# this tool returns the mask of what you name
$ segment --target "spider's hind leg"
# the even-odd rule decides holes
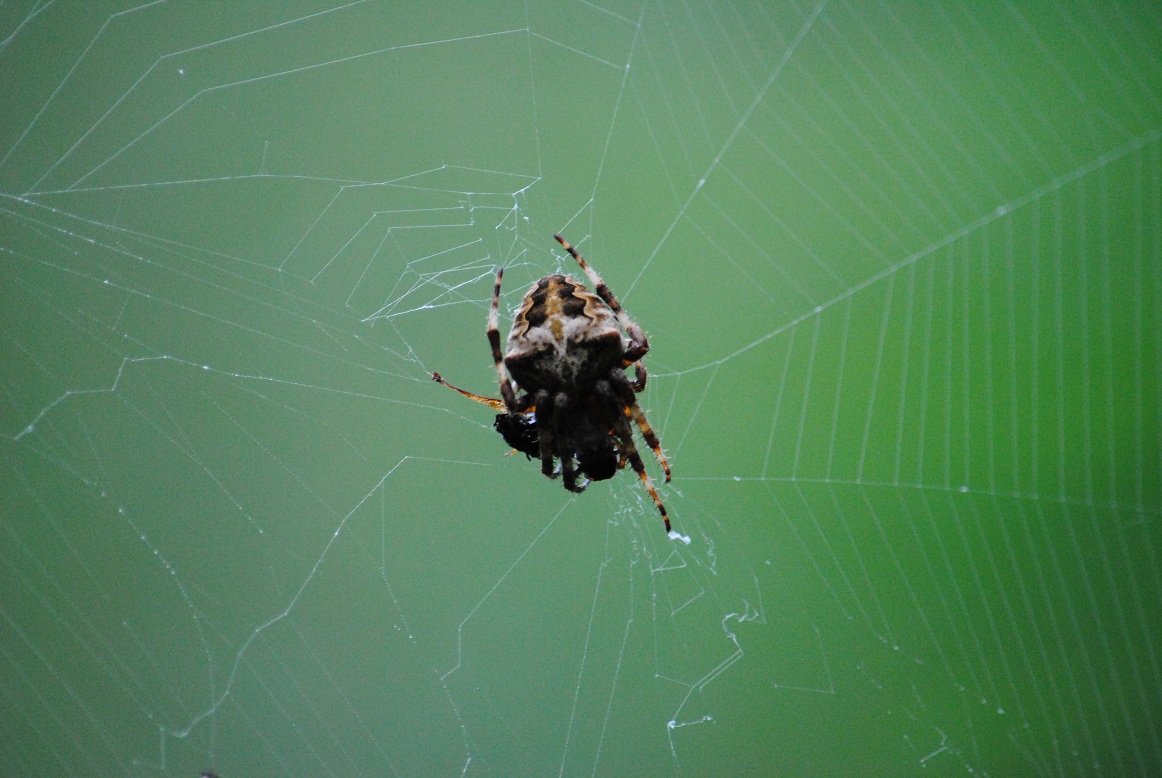
[[[578,263],[594,287],[594,292],[599,296],[619,315],[623,313],[620,305],[599,274],[588,264],[584,258],[569,242],[559,235],[553,236]]]
[[[498,310],[499,306],[500,292],[504,268],[500,267],[497,272],[486,332],[497,373],[502,397],[508,411],[512,413],[519,413],[526,410],[527,402],[522,406],[517,397],[510,378],[504,365],[500,342]]]
[[[640,326],[624,311],[618,301],[599,274],[594,270],[569,242],[559,235],[553,236],[578,263],[594,287],[594,291],[614,312],[620,324],[625,330],[631,341],[624,355],[623,368],[636,363],[650,350],[648,340]],[[635,386],[640,385],[639,392],[645,387],[645,368],[640,368]]]

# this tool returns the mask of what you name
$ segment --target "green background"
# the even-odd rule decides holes
[[[809,2],[39,3],[0,5],[0,772],[9,775],[447,775],[1141,775],[1162,773],[1162,411],[1162,15],[1152,2]],[[477,392],[496,393],[484,329],[496,266],[506,266],[503,326],[533,279],[575,266],[551,238],[558,231],[577,244],[652,338],[644,406],[673,463],[674,481],[660,490],[681,536],[669,538],[631,472],[572,496],[519,456],[506,458],[489,411],[431,383],[430,371]]]

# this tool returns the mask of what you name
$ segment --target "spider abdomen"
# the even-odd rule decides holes
[[[625,344],[616,314],[602,299],[571,278],[561,275],[551,275],[539,280],[531,287],[515,317],[504,362],[514,380],[525,390],[573,388],[588,386],[622,366]]]

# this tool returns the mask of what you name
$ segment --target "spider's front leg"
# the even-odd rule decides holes
[[[630,342],[623,355],[624,367],[637,363],[648,353],[650,348],[646,335],[637,323],[632,321],[623,311],[619,311],[619,321],[626,329]]]
[[[589,479],[583,476],[578,482],[573,455],[575,444],[569,428],[570,418],[573,411],[568,395],[563,392],[558,392],[553,399],[554,416],[553,416],[555,443],[561,462],[561,471],[563,475],[563,485],[567,490],[577,493],[583,492],[588,485]]]
[[[626,326],[626,331],[630,339],[630,343],[623,356],[623,369],[633,365],[635,372],[635,380],[630,383],[635,393],[641,393],[646,386],[647,376],[646,368],[641,360],[649,351],[649,343],[644,331],[622,311],[618,311],[619,322]]]
[[[632,409],[623,404],[627,399],[623,392],[629,392],[628,379],[623,388],[616,391],[608,387],[604,388],[606,402],[616,405],[621,405],[622,414],[614,422],[613,432],[620,444],[622,451],[653,501],[663,520],[667,532],[671,532],[671,524],[666,510],[649,476],[633,441],[629,420],[633,419]],[[628,401],[633,403],[634,399],[630,391]]]
[[[640,361],[632,362],[635,372],[635,380],[631,381],[630,385],[635,393],[641,393],[645,389],[647,378],[647,372],[644,364]],[[627,363],[626,367],[630,366]]]
[[[663,470],[666,483],[670,482],[672,478],[671,469],[667,459],[661,448],[660,441],[649,423],[634,394],[635,384],[622,375],[619,379],[614,381],[626,421],[636,423],[646,442],[650,447]]]
[[[555,478],[557,474],[554,461],[554,456],[556,445],[554,433],[555,421],[555,409],[548,391],[543,389],[534,394],[537,410],[537,418],[538,440],[542,474],[549,478]]]

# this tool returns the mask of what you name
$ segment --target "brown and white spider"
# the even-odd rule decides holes
[[[551,479],[561,473],[565,489],[581,493],[590,482],[609,479],[628,462],[641,480],[663,518],[667,533],[671,528],[669,518],[634,443],[632,429],[636,425],[664,471],[666,483],[671,480],[670,467],[657,438],[635,398],[646,387],[647,373],[641,361],[650,348],[643,330],[625,313],[602,279],[562,236],[553,236],[579,264],[597,293],[591,292],[571,277],[551,274],[532,284],[515,316],[504,356],[500,348],[498,313],[503,268],[498,270],[486,330],[498,376],[501,399],[483,396],[455,387],[433,372],[433,379],[469,398],[499,411],[493,425],[513,449],[540,460],[542,473]],[[634,367],[635,379],[630,380],[625,370]]]

